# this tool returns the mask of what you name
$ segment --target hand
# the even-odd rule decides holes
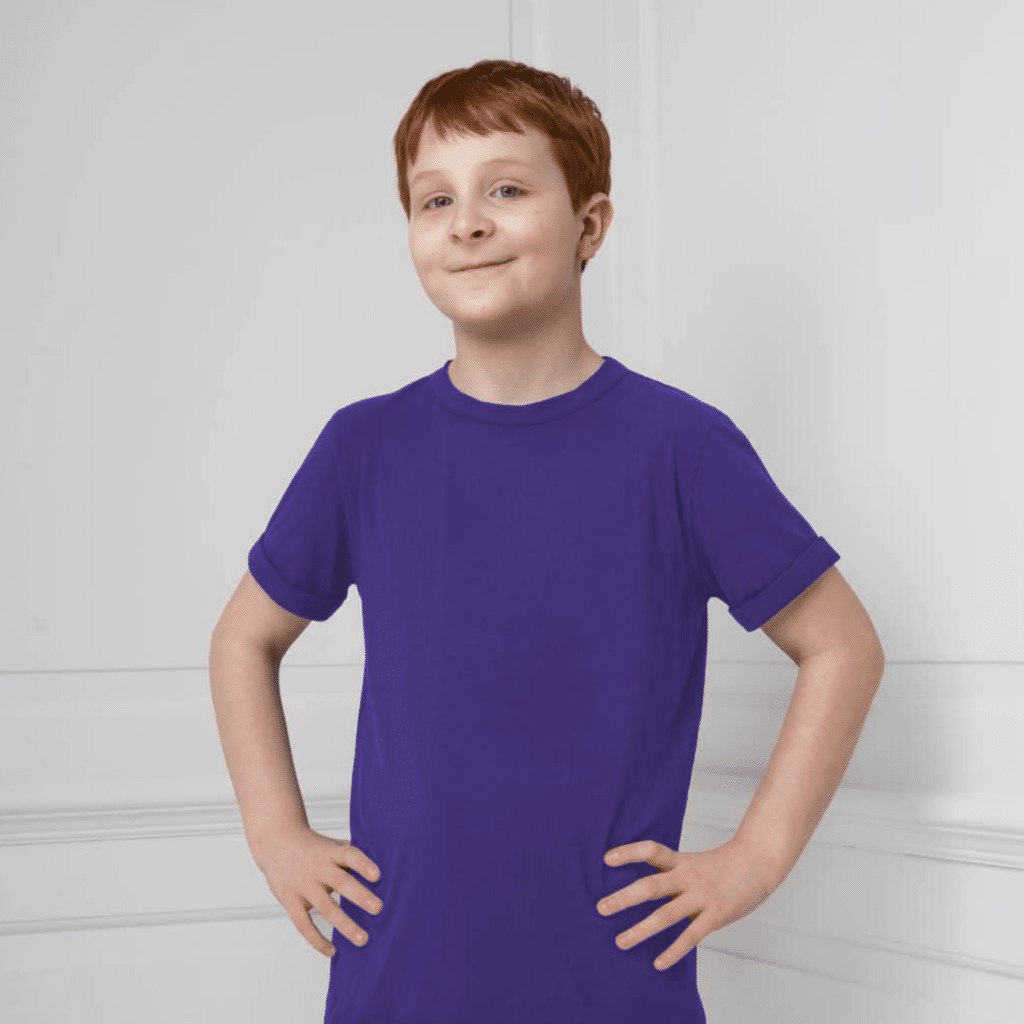
[[[646,876],[601,900],[597,908],[604,917],[643,902],[675,896],[639,923],[616,937],[618,948],[628,949],[688,917],[691,922],[655,962],[655,967],[662,971],[682,958],[714,931],[749,914],[777,889],[787,872],[757,849],[739,844],[735,837],[721,846],[701,853],[681,853],[653,840],[644,840],[615,848],[606,853],[605,862],[615,867],[631,862],[646,862],[658,868],[659,874]],[[613,853],[621,856],[611,860]]]
[[[260,844],[254,852],[254,859],[265,876],[271,890],[284,908],[300,933],[319,951],[330,957],[337,951],[313,923],[308,911],[314,906],[323,917],[356,945],[363,946],[368,938],[359,926],[342,911],[332,896],[332,892],[362,906],[371,914],[379,913],[383,905],[375,895],[358,882],[348,869],[356,869],[363,877],[377,882],[380,871],[367,855],[347,841],[333,839],[306,826],[288,831]]]

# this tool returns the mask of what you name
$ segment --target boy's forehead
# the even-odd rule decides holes
[[[544,170],[548,156],[543,147],[547,136],[529,127],[525,136],[514,132],[492,132],[485,136],[457,133],[449,129],[448,136],[442,140],[428,122],[421,135],[419,149],[415,163],[410,167],[410,173],[417,176],[455,164],[475,164],[500,160],[520,161],[539,170]]]

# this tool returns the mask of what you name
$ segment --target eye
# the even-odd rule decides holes
[[[500,186],[493,191],[497,192],[504,188],[511,188],[524,195],[529,194],[524,190],[517,186],[509,184],[505,184]],[[426,209],[441,209],[430,205],[437,199],[446,198],[443,194],[432,198],[425,203],[423,208]],[[494,192],[491,193],[493,196]]]

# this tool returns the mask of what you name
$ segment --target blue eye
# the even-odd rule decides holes
[[[496,192],[506,188],[511,188],[522,194],[526,194],[526,191],[514,185],[503,185],[494,190]],[[424,205],[424,209],[440,209],[440,208],[430,206],[434,201],[441,198],[447,198],[444,196],[436,196],[429,200]]]

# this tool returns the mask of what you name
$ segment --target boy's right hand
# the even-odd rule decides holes
[[[312,906],[342,934],[359,947],[364,945],[368,938],[359,926],[346,915],[332,897],[332,891],[376,915],[382,908],[382,902],[358,881],[348,869],[354,869],[367,879],[378,881],[380,871],[367,855],[347,841],[336,839],[316,832],[309,826],[291,829],[260,845],[253,853],[256,864],[265,875],[268,885],[299,931],[317,950],[329,957],[336,953],[330,942],[323,936],[310,917],[309,910]]]

